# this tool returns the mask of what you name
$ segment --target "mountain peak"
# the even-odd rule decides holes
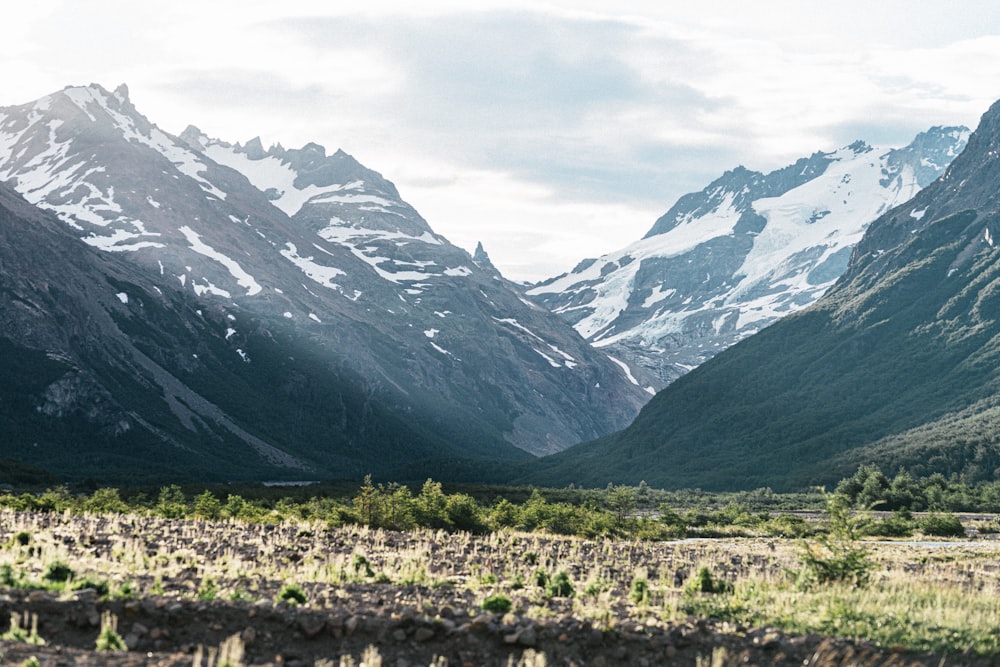
[[[483,245],[481,241],[478,242],[473,255],[473,260],[479,263],[492,263],[488,254],[485,250]]]
[[[184,143],[198,150],[202,150],[207,146],[209,139],[199,128],[193,125],[188,125],[179,137]]]
[[[741,165],[727,171],[702,190],[682,196],[655,224],[643,239],[627,247],[578,265],[571,273],[533,286],[527,295],[565,317],[584,336],[616,358],[648,369],[659,387],[693,368],[724,348],[818,299],[846,269],[853,248],[869,223],[890,208],[910,199],[920,188],[935,180],[964,146],[964,133],[954,128],[931,137],[920,135],[906,148],[885,151],[860,140],[830,153],[818,152],[765,175]]]

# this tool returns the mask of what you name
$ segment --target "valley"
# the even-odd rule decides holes
[[[983,667],[1000,665],[1000,109],[988,84],[1000,78],[1000,4],[786,3],[776,12],[748,3],[458,3],[140,3],[51,1],[7,6],[0,108],[0,665],[16,667]]]

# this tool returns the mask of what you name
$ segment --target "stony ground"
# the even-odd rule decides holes
[[[250,665],[482,666],[601,665],[941,665],[942,657],[881,650],[866,644],[817,636],[791,636],[766,628],[748,628],[678,616],[669,619],[629,600],[628,589],[640,575],[665,591],[684,581],[695,564],[708,563],[723,577],[747,570],[780,572],[788,558],[784,545],[758,541],[734,545],[720,542],[659,543],[596,542],[531,535],[502,534],[485,537],[428,532],[399,534],[356,528],[211,524],[136,517],[124,519],[0,513],[0,563],[25,581],[41,582],[53,561],[71,565],[76,578],[109,581],[112,599],[100,599],[90,588],[70,592],[0,587],[0,632],[13,612],[27,628],[32,618],[45,645],[0,640],[3,665],[19,665],[34,655],[42,665],[222,665],[217,648],[235,634],[244,651],[243,662]],[[578,590],[574,597],[552,597],[529,581],[539,569],[566,571]],[[104,612],[111,612],[129,649],[118,654],[94,651]],[[483,612],[483,599],[499,591],[509,595],[514,607],[506,614]],[[281,589],[294,582],[308,598],[304,605],[278,601]],[[947,655],[943,665],[989,665],[989,660]]]

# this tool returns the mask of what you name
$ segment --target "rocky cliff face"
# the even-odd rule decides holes
[[[562,316],[596,346],[629,365],[634,374],[656,390],[738,341],[820,298],[844,271],[853,248],[873,218],[908,199],[939,176],[964,146],[969,132],[964,128],[936,128],[921,134],[906,148],[886,150],[858,142],[832,153],[817,153],[767,175],[740,167],[726,173],[702,191],[685,195],[656,223],[642,240],[595,260],[586,260],[570,273],[534,286],[527,295]]]
[[[644,400],[644,394],[617,366],[544,309],[528,303],[494,271],[435,233],[386,179],[339,150],[331,155],[315,143],[296,150],[261,147],[259,140],[235,145],[207,138],[191,127],[178,138],[161,131],[134,108],[124,86],[113,92],[90,86],[66,89],[29,104],[0,109],[0,179],[62,222],[56,231],[107,260],[140,272],[144,295],[175,295],[195,312],[217,314],[211,340],[223,362],[249,372],[256,392],[285,391],[293,407],[286,416],[268,410],[265,439],[281,450],[311,451],[310,468],[324,473],[405,464],[407,450],[426,461],[437,446],[440,457],[517,456],[514,447],[534,453],[550,452],[626,425]],[[201,353],[181,349],[147,321],[150,349],[221,392],[230,392]],[[330,414],[322,414],[323,396],[313,396],[318,415],[307,415],[295,392],[321,392],[322,380],[300,366],[306,359],[314,369],[327,368],[359,390],[361,415],[353,415],[351,401],[328,397]],[[350,439],[353,454],[325,444],[320,425],[354,420],[372,427]],[[183,446],[204,439],[198,420],[188,419],[183,432],[170,436]],[[247,425],[259,416],[249,402],[232,422],[256,438],[261,435]],[[62,282],[61,265],[49,262],[36,267],[39,281]],[[112,307],[134,309],[147,301],[122,288]],[[14,236],[10,253],[45,252],[26,237],[20,242]],[[54,386],[51,414],[65,414],[64,390]],[[26,333],[16,344],[45,352],[49,344]],[[394,425],[381,434],[369,418],[376,412]],[[282,346],[256,347],[264,341],[281,341]]]

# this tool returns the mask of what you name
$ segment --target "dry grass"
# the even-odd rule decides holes
[[[358,583],[395,583],[399,599],[419,610],[434,590],[446,588],[472,610],[490,595],[503,594],[512,600],[514,614],[531,618],[575,616],[609,629],[630,624],[665,625],[694,613],[731,621],[733,633],[767,625],[791,631],[873,640],[883,647],[903,646],[919,650],[1000,654],[1000,544],[986,542],[970,546],[924,547],[899,544],[873,544],[868,547],[875,566],[869,585],[858,588],[836,583],[802,589],[788,573],[800,566],[801,544],[791,540],[701,540],[674,542],[599,541],[503,532],[481,537],[424,530],[400,534],[356,526],[334,528],[302,523],[271,525],[185,521],[136,516],[79,516],[21,513],[0,509],[0,562],[24,585],[42,585],[45,569],[56,560],[70,565],[77,580],[107,581],[112,595],[163,595],[187,599],[208,595],[226,599],[275,600],[283,586],[294,583],[303,590],[309,607],[333,608],[346,596],[342,588]],[[683,585],[703,565],[718,579],[735,584],[733,594],[691,594]],[[540,569],[551,575],[565,570],[577,591],[573,598],[555,598],[535,583]],[[27,545],[12,538],[21,531],[31,535]],[[636,580],[643,580],[645,595],[634,595]],[[359,556],[371,566],[358,568]]]

